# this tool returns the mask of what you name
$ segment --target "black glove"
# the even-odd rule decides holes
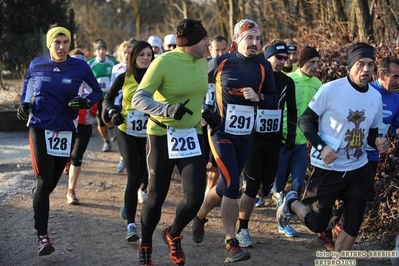
[[[219,125],[218,120],[216,116],[211,109],[207,109],[202,112],[202,118],[206,121],[209,126],[211,130],[211,131],[210,135],[212,136],[218,131]]]
[[[284,155],[287,151],[290,151],[294,150],[295,146],[295,134],[288,134],[286,138],[284,151]]]
[[[22,121],[28,120],[29,116],[32,106],[32,104],[30,103],[23,103],[18,107],[17,114],[17,118]]]
[[[121,114],[121,113],[114,109],[110,109],[108,112],[108,113],[111,118],[111,122],[112,120],[113,124],[117,126],[123,124],[124,122],[124,118]]]
[[[184,102],[172,105],[169,106],[167,111],[168,117],[171,117],[176,120],[181,120],[183,116],[187,113],[191,115],[194,113],[189,109],[184,106],[188,103],[189,99],[186,99]]]
[[[77,95],[73,99],[68,102],[68,106],[74,109],[87,109],[91,107],[91,103],[89,99],[85,99]]]

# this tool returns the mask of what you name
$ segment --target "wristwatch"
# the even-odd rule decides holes
[[[321,144],[318,144],[316,147],[317,151],[321,152],[323,149],[325,145]]]
[[[259,99],[260,100],[264,100],[265,99],[264,94],[260,93],[258,93]]]

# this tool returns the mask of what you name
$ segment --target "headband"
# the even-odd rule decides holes
[[[260,29],[257,23],[251,20],[247,19],[244,19],[240,21],[234,26],[234,34],[233,39],[236,40],[241,33],[242,36],[243,37],[248,34],[260,34]]]
[[[364,48],[360,48],[354,51],[349,55],[348,56],[347,63],[348,69],[352,69],[351,68],[356,62],[362,58],[369,58],[373,60],[374,60],[374,53],[372,49],[371,48],[363,47]]]
[[[71,34],[69,30],[63,27],[54,27],[49,30],[46,35],[46,43],[48,48],[50,48],[52,43],[54,39],[54,38],[60,34],[64,34],[65,35],[71,40]]]
[[[177,36],[176,41],[176,45],[179,46],[190,46],[194,45],[198,43],[206,36],[207,36],[207,32],[205,28],[204,28],[202,24],[197,24],[198,26],[196,27],[188,34],[180,36]]]
[[[283,44],[279,43],[281,44],[271,45],[266,49],[264,54],[266,59],[274,55],[279,53],[283,53],[288,54],[287,46],[284,44]]]

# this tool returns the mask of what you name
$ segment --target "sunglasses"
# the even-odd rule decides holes
[[[286,60],[284,61],[288,60],[288,56],[279,55],[275,55],[275,57],[279,60]]]
[[[171,47],[176,48],[176,44],[168,44],[167,47]]]

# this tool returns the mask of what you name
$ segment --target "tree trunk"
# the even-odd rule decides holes
[[[354,0],[353,4],[355,9],[355,15],[357,24],[358,32],[358,41],[365,42],[369,42],[373,40],[374,40],[373,34],[373,30],[372,21],[370,14],[367,0]]]
[[[135,38],[138,40],[142,39],[141,38],[141,17],[140,12],[141,0],[131,0],[130,2],[132,9],[133,16],[135,23]]]

